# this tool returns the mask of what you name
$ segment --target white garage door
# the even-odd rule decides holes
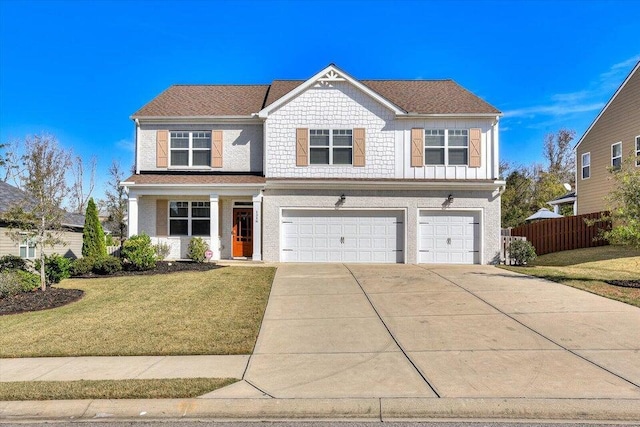
[[[333,262],[396,263],[404,261],[403,220],[404,216],[401,211],[327,211],[283,210],[281,229],[281,262]]]
[[[419,263],[444,263],[475,264],[480,263],[479,245],[480,241],[480,232],[479,213],[465,212],[444,212],[422,211],[419,216]]]

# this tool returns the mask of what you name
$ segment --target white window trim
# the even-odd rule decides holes
[[[353,128],[342,128],[320,127],[316,127],[312,128],[309,128],[308,133],[309,148],[308,151],[308,162],[309,166],[331,166],[344,167],[353,166],[353,152],[354,148],[353,133]],[[334,148],[333,141],[333,130],[347,130],[351,131],[351,145],[350,147],[352,151],[351,159],[351,163],[347,164],[333,164],[333,152]],[[321,130],[329,130],[329,147],[321,146],[311,146],[311,132],[312,130],[316,131]],[[329,164],[319,163],[311,163],[311,148],[327,148],[329,151]],[[346,146],[337,146],[337,148],[349,148]]]
[[[209,235],[201,235],[193,236],[192,231],[192,222],[193,218],[192,213],[193,203],[203,202],[209,204],[210,213],[208,219],[210,221],[212,220],[211,215],[211,205],[210,201],[196,200],[192,201],[184,200],[169,200],[169,206],[167,215],[168,217],[168,238],[193,237],[212,237]],[[185,235],[179,234],[171,235],[171,219],[176,220],[187,220],[187,234]],[[182,203],[184,202],[188,203],[187,210],[187,217],[171,217],[171,203]],[[206,217],[196,217],[196,220],[204,220]]]
[[[635,163],[636,167],[640,167],[640,135],[639,135],[635,137],[635,149],[636,159]]]
[[[585,152],[587,153],[582,153],[581,158],[581,179],[584,180],[589,179],[590,177],[590,161],[591,155],[590,157],[590,152]],[[589,173],[587,177],[585,179],[584,172],[585,167],[588,167],[589,169]],[[584,159],[587,154],[589,157],[589,164],[585,166]]]
[[[20,255],[20,250],[25,247],[25,252],[26,256],[24,257],[20,256],[21,258],[30,260],[37,259],[37,246],[31,237],[31,239],[24,233],[20,233],[21,237],[19,244],[19,250],[18,254]],[[29,248],[32,247],[34,253],[33,257],[29,257]]]
[[[213,136],[212,131],[202,130],[187,131],[179,130],[174,130],[169,132],[169,160],[168,158],[169,168],[183,168],[206,169],[210,169],[212,168],[211,164],[207,165],[193,165],[193,153],[196,151],[209,151],[209,163],[211,163],[211,153],[213,149]],[[189,137],[189,141],[188,148],[173,148],[171,142],[173,132],[188,133]],[[200,132],[208,133],[211,146],[210,148],[193,148],[193,134]],[[184,151],[188,151],[188,165],[173,165],[171,153],[174,151]]]
[[[468,167],[469,161],[469,152],[470,148],[469,143],[469,129],[447,129],[437,128],[433,129],[429,128],[425,128],[423,131],[424,151],[424,158],[425,166],[451,166],[456,167],[463,166]],[[426,142],[426,130],[431,131],[435,131],[444,130],[444,146],[440,146],[436,147],[435,146],[427,147]],[[466,147],[458,146],[449,147],[449,130],[454,131],[466,131],[467,144]],[[436,148],[440,149],[444,148],[444,164],[433,164],[427,163],[426,152],[428,148],[434,149]],[[467,160],[466,164],[449,164],[449,149],[458,150],[467,150]]]
[[[615,167],[614,164],[614,160],[616,159],[620,159],[621,166],[619,167],[622,167],[622,153],[623,155],[622,146],[622,140],[611,145],[611,167]],[[615,157],[613,156],[614,146],[617,146],[615,145],[620,145],[620,156]]]

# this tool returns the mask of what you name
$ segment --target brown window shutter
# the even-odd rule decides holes
[[[470,129],[469,148],[469,167],[473,167],[476,168],[481,166],[481,129],[477,128]]]
[[[168,236],[168,200],[158,199],[156,202],[156,236],[161,237]]]
[[[221,168],[223,165],[223,130],[212,130],[212,140],[211,163],[211,167],[216,168]]]
[[[365,145],[365,128],[354,128],[353,131],[353,166],[361,167],[365,167],[365,152],[366,154]]]
[[[296,128],[296,166],[308,166],[308,149],[309,145],[308,136],[308,128]]]
[[[160,168],[164,168],[168,167],[168,140],[169,132],[166,130],[158,130],[156,137],[156,167]]]
[[[424,129],[420,128],[411,128],[411,167],[420,167],[424,166]]]

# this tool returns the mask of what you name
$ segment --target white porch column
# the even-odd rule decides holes
[[[262,261],[261,246],[262,222],[262,208],[261,210],[262,202],[262,193],[260,193],[253,197],[253,216],[254,220],[253,229],[253,252],[252,259],[255,261]]]
[[[554,213],[559,214],[559,205],[557,204],[555,205],[554,206]]]
[[[210,208],[210,234],[211,246],[210,248],[213,253],[211,260],[220,260],[220,247],[219,224],[219,198],[218,194],[209,194]]]
[[[128,230],[128,237],[138,234],[138,200],[139,196],[133,192],[129,192],[128,199],[128,222],[127,226]]]

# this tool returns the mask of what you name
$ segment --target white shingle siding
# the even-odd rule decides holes
[[[263,202],[263,259],[268,262],[277,262],[280,258],[280,242],[281,232],[280,215],[281,209],[292,208],[304,208],[335,209],[335,204],[341,194],[345,194],[346,200],[340,209],[398,209],[406,212],[405,235],[406,246],[405,263],[417,263],[417,241],[418,213],[420,209],[436,208],[440,212],[474,210],[480,209],[482,229],[482,259],[485,264],[495,263],[499,260],[500,248],[500,205],[497,192],[485,191],[383,191],[325,190],[321,191],[301,190],[282,191],[278,190],[267,190]],[[450,193],[454,193],[454,201],[450,208],[443,209],[442,204]]]
[[[213,171],[252,172],[261,172],[263,163],[263,133],[261,124],[223,125],[205,124],[201,125],[169,124],[141,124],[138,136],[139,151],[138,169],[142,171],[155,171],[168,169],[156,167],[156,130],[196,131],[223,130],[223,168],[212,168]]]
[[[266,121],[267,157],[266,177],[277,177],[390,178],[394,177],[396,160],[394,126],[394,114],[387,108],[348,83],[344,82],[336,82],[328,86],[312,87],[269,115]],[[366,167],[361,167],[330,165],[313,165],[302,167],[296,167],[296,128],[323,129],[343,129],[366,128]]]

